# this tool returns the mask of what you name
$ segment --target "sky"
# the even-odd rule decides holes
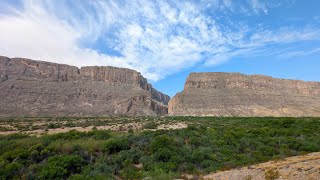
[[[171,96],[183,90],[184,83],[190,72],[239,72],[245,74],[261,74],[280,78],[295,79],[310,81],[320,81],[320,0],[178,0],[71,0],[0,0],[0,55],[11,57],[22,57],[79,66],[113,66],[129,68],[139,71],[157,89]]]

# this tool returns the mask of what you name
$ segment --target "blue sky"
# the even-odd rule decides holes
[[[316,0],[192,0],[183,1],[163,0],[94,0],[90,1],[76,0],[0,0],[0,55],[12,57],[23,57],[73,65],[78,67],[92,65],[104,66],[108,65],[134,69],[140,72],[159,90],[171,96],[182,90],[186,78],[190,72],[238,72],[246,74],[260,74],[283,78],[296,79],[311,81],[320,81],[320,1]]]

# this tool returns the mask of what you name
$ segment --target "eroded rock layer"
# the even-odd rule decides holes
[[[9,58],[0,56],[0,116],[90,116],[113,115],[162,115],[167,114],[167,104],[170,97],[154,89],[140,73],[130,69],[111,67],[101,67],[95,66],[78,68],[73,66],[19,58]]]
[[[191,73],[188,77],[183,91],[172,98],[169,103],[169,115],[213,116],[320,116],[320,82],[307,82],[295,80],[279,79],[266,76],[256,75],[245,75],[237,73]]]

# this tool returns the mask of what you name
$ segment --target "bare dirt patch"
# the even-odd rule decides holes
[[[169,124],[162,124],[157,127],[158,130],[163,129],[167,130],[172,129],[181,129],[186,128],[189,126],[185,123],[171,123]]]
[[[35,135],[40,135],[45,133],[50,134],[54,134],[67,132],[73,130],[75,130],[81,132],[86,132],[90,131],[94,129],[101,130],[108,130],[120,132],[127,132],[130,128],[134,131],[138,131],[147,130],[142,127],[144,123],[140,122],[134,122],[132,123],[128,123],[124,124],[120,123],[117,124],[115,123],[111,125],[94,126],[80,127],[62,127],[58,128],[40,129],[34,130],[16,131],[18,130],[12,131],[0,131],[0,135],[7,135],[21,132],[23,133]],[[186,128],[189,126],[185,123],[170,123],[166,124],[161,124],[156,127],[158,128],[153,130],[169,130]]]

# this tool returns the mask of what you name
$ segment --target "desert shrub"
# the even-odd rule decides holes
[[[159,148],[159,150],[158,148],[156,152],[155,150],[154,156],[156,161],[165,162],[169,162],[167,161],[171,160],[172,156],[176,155],[175,154],[175,153],[171,151],[167,148]]]
[[[88,132],[87,136],[91,137],[98,140],[106,140],[110,138],[111,137],[110,132],[111,131],[103,130],[94,130],[89,132]]]
[[[12,140],[25,138],[29,137],[28,135],[20,133],[13,133],[15,134],[4,135],[0,135],[0,141],[8,140]]]
[[[128,141],[128,140],[121,138],[117,139],[112,139],[106,142],[104,148],[104,152],[109,153],[107,154],[111,154],[119,152],[123,150],[126,150],[130,148]]]
[[[280,176],[280,174],[278,170],[274,169],[269,169],[265,172],[265,176],[266,180],[274,180],[279,178]]]
[[[145,129],[157,129],[157,124],[154,122],[149,122],[143,125],[144,130]]]
[[[169,172],[173,172],[177,170],[178,166],[178,164],[174,162],[155,162],[151,167],[151,171],[155,171],[160,170],[167,173]]]
[[[38,144],[31,146],[28,151],[29,151],[29,158],[33,161],[37,163],[42,161],[46,158],[50,156],[50,152],[46,149],[45,150],[43,144],[39,143]]]
[[[77,174],[73,175],[69,178],[67,179],[74,180],[112,180],[115,178],[112,178],[112,175],[108,176],[101,175],[89,176],[84,175],[80,174]]]
[[[312,152],[317,151],[318,148],[319,150],[319,145],[313,142],[309,142],[308,141],[304,142],[301,146],[300,148],[299,146],[299,151]]]
[[[157,180],[172,179],[178,179],[180,177],[179,173],[173,172],[172,171],[166,172],[161,169],[156,169],[153,171],[151,171],[146,174],[148,176],[153,180]]]
[[[129,128],[128,131],[128,133],[132,133],[130,134],[134,133],[134,130],[131,128]]]
[[[155,152],[162,148],[166,148],[171,150],[172,149],[174,148],[174,139],[170,137],[167,135],[161,135],[156,137],[155,137],[153,141],[151,142],[150,147],[151,152]]]
[[[4,164],[0,165],[0,178],[3,179],[12,179],[17,178],[21,175],[20,174],[21,171],[20,171],[23,167],[23,165],[17,162],[11,162],[13,163],[9,163],[5,165]]]
[[[138,179],[142,179],[143,177],[143,172],[139,170],[135,167],[132,165],[130,165],[126,167],[121,170],[120,175],[123,179],[134,180]]]
[[[10,162],[16,161],[19,160],[25,160],[29,158],[29,153],[27,149],[20,148],[16,148],[16,149],[11,150],[13,151],[8,151],[1,155],[1,158],[9,161]]]
[[[136,148],[132,148],[126,151],[126,153],[127,151],[129,155],[128,159],[130,163],[136,164],[140,163],[140,158],[143,157],[144,154],[140,149]]]
[[[84,175],[80,174],[75,174],[71,176],[70,175],[69,180],[85,180],[90,179]]]
[[[83,177],[89,178],[106,177],[110,177],[110,180],[113,175],[114,171],[114,167],[106,162],[102,161],[99,161],[95,163],[88,166],[83,169],[82,174],[85,176]]]
[[[80,173],[82,169],[82,168],[86,163],[82,158],[78,156],[68,155],[57,155],[49,158],[47,163],[44,166],[39,173],[39,178],[44,179],[48,178],[51,179],[61,179],[66,178],[73,174]]]
[[[208,152],[205,151],[200,149],[197,149],[193,151],[192,156],[192,157],[191,161],[196,164],[196,163],[200,163],[206,160],[210,160],[209,157],[210,159]]]
[[[281,120],[279,124],[281,127],[288,128],[294,124],[296,122],[294,120],[290,118],[291,119],[285,119]]]
[[[53,129],[61,127],[62,125],[54,123],[49,123],[47,126],[48,129]]]

